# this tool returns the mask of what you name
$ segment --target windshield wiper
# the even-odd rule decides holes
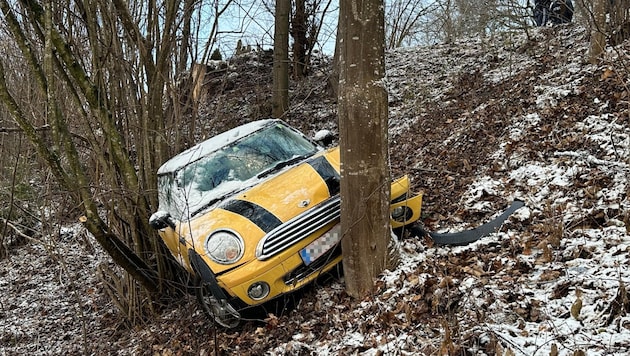
[[[273,166],[266,170],[265,170],[257,175],[257,178],[262,178],[267,176],[278,171],[283,168],[292,164],[300,161],[311,156],[314,152],[310,152],[310,153],[297,156],[295,156],[287,160],[278,162]]]
[[[213,205],[219,201],[225,199],[226,195],[224,195],[219,198],[215,198],[213,199],[196,210],[189,215],[189,219],[191,219],[202,211]]]
[[[203,205],[199,208],[190,214],[189,219],[191,219],[198,214],[219,202],[224,200],[229,197],[236,194],[240,191],[244,189],[245,188],[238,188],[240,189],[235,189],[225,193],[220,196],[221,197],[214,198],[208,202]]]

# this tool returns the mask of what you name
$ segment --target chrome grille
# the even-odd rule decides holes
[[[324,226],[339,219],[340,215],[340,196],[335,196],[321,203],[315,207],[299,215],[269,232],[259,243],[256,250],[256,257],[260,260],[265,260],[286,249],[302,240]]]

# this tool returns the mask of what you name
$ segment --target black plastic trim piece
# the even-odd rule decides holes
[[[219,285],[215,275],[202,258],[195,250],[189,248],[189,258],[192,266],[194,270],[198,275],[206,284],[210,290],[213,296],[218,300],[226,300],[228,299],[224,291]]]
[[[479,240],[480,238],[495,232],[510,215],[525,205],[523,201],[519,200],[515,200],[504,212],[494,219],[474,229],[453,233],[437,233],[424,230],[419,228],[421,234],[425,234],[430,236],[437,245],[464,245]]]

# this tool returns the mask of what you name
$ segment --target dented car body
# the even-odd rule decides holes
[[[241,309],[258,305],[295,290],[311,282],[322,273],[330,270],[341,261],[340,238],[340,157],[338,148],[325,149],[280,120],[268,119],[253,122],[222,133],[183,152],[164,163],[158,171],[159,211],[152,215],[150,222],[178,262],[187,270],[199,278],[198,298],[204,310],[222,326],[233,327],[238,324]],[[407,176],[392,182],[391,224],[395,229],[419,220],[422,195],[411,195]]]

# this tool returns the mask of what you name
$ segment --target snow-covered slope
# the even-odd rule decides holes
[[[629,43],[610,49],[601,65],[586,64],[587,36],[581,28],[571,26],[531,30],[529,36],[513,34],[428,47],[400,49],[388,54],[387,85],[390,95],[391,162],[394,174],[410,173],[416,190],[425,190],[424,224],[432,230],[464,229],[485,221],[516,197],[527,202],[498,232],[466,247],[438,247],[426,239],[411,237],[403,240],[401,265],[378,280],[373,294],[361,301],[351,300],[343,291],[343,280],[324,281],[295,298],[295,307],[232,331],[215,330],[197,309],[192,298],[167,306],[155,319],[129,329],[119,328],[100,279],[96,278],[96,263],[108,260],[82,239],[83,232],[69,229],[66,234],[10,251],[11,257],[0,262],[0,354],[58,354],[62,353],[125,354],[245,354],[329,355],[348,354],[375,355],[457,354],[572,355],[582,350],[587,355],[626,355],[630,349],[630,303],[627,295],[630,282],[630,108]],[[287,120],[310,135],[320,128],[335,130],[335,102],[326,95],[321,71],[293,88],[295,108]],[[219,109],[212,100],[226,102],[227,91],[208,100],[209,127],[236,126],[243,110]],[[251,94],[241,86],[238,101]],[[63,259],[47,257],[62,253]]]

